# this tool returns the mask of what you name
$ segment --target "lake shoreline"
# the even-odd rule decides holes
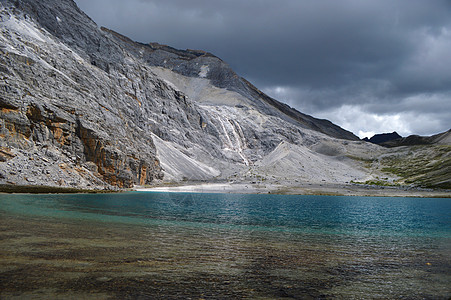
[[[391,187],[357,184],[318,184],[308,183],[290,186],[275,184],[230,183],[197,183],[191,182],[184,184],[177,184],[163,185],[152,187],[135,187],[134,191],[147,192],[203,193],[216,193],[239,194],[269,194],[292,195],[319,195],[342,196],[395,197],[446,198],[451,198],[451,191],[447,190],[437,190],[407,187]]]
[[[28,185],[30,186],[6,185],[0,185],[0,193],[9,194],[88,194],[119,193],[133,191],[145,192],[206,193],[245,194],[269,194],[292,195],[314,195],[337,196],[356,196],[379,197],[409,197],[432,198],[451,198],[451,190],[441,190],[417,188],[404,186],[400,187],[394,186],[382,186],[359,184],[301,183],[297,185],[293,185],[254,183],[200,182],[187,182],[185,183],[165,183],[153,186],[136,186],[130,189],[123,189],[113,190],[107,189],[103,190],[93,189],[61,187]]]
[[[113,193],[124,192],[120,190],[103,189],[105,190],[95,189],[80,188],[60,187],[40,185],[18,185],[4,184],[0,184],[0,194],[3,193],[10,194],[14,193],[33,194],[90,194]]]

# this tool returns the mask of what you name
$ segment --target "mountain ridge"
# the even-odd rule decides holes
[[[389,141],[398,139],[403,138],[395,131],[391,133],[374,134],[371,138],[365,138],[362,140],[376,144],[382,144]]]
[[[363,182],[384,176],[391,183],[398,179],[368,165],[387,153],[385,148],[360,141],[355,135],[327,121],[308,116],[266,95],[236,73],[223,61],[212,54],[199,50],[178,50],[166,45],[138,43],[113,31],[99,27],[70,0],[53,1],[11,0],[0,0],[0,137],[0,184],[17,185],[47,185],[51,186],[94,189],[120,189],[163,182],[208,181],[227,181],[290,186],[303,182],[320,185],[324,183],[343,184],[347,182]]]
[[[354,140],[359,140],[353,133],[347,131],[327,120],[318,119],[300,112],[284,103],[278,101],[265,94],[244,78],[236,74],[223,60],[211,53],[201,50],[181,50],[168,46],[156,43],[146,44],[135,42],[115,31],[104,27],[100,27],[103,31],[108,33],[133,47],[143,46],[145,48],[150,48],[152,52],[158,51],[170,53],[144,58],[150,65],[168,68],[182,75],[193,77],[197,77],[202,70],[197,66],[209,66],[209,71],[205,76],[217,87],[226,89],[237,92],[247,98],[252,99],[257,106],[265,113],[275,113],[260,105],[255,103],[261,102],[266,103],[278,110],[284,116],[288,117],[306,128],[315,130],[324,133],[333,137]],[[213,61],[207,62],[203,61],[187,66],[187,62],[191,61],[199,58],[207,58],[219,61],[220,67],[217,66],[219,62]],[[176,59],[169,54],[177,54]],[[214,69],[221,69],[215,72]],[[180,59],[185,60],[180,63]]]
[[[403,137],[387,141],[380,143],[380,145],[388,147],[412,146],[417,145],[447,145],[451,143],[451,128],[450,130],[430,136],[411,135],[407,137]]]

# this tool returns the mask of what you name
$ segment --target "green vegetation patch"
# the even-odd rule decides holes
[[[400,184],[395,182],[390,182],[382,180],[376,179],[372,179],[374,180],[369,180],[364,182],[360,182],[352,181],[349,183],[354,184],[371,185],[389,187],[395,187],[400,186]]]
[[[381,158],[382,171],[388,173],[394,174],[402,178],[401,182],[408,184],[413,184],[420,187],[451,189],[451,146],[417,146],[408,148],[404,153],[395,153]]]
[[[346,157],[350,158],[350,159],[364,163],[364,166],[367,168],[371,168],[372,164],[376,161],[378,161],[374,158],[368,158],[360,157],[352,155],[346,155]]]

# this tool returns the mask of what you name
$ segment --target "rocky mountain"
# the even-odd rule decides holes
[[[411,135],[407,137],[403,138],[402,137],[382,142],[381,145],[388,147],[410,146],[419,145],[447,145],[451,144],[451,129],[447,131],[439,134],[431,136],[427,136]]]
[[[393,133],[389,133],[377,134],[370,138],[365,138],[362,140],[376,144],[380,144],[394,140],[402,138],[397,132],[391,132]]]
[[[370,138],[364,138],[363,141],[369,142],[380,145],[386,147],[414,146],[417,145],[447,145],[451,144],[451,129],[445,132],[430,136],[426,136],[412,135],[405,137],[400,136],[397,132],[389,133],[377,134]]]
[[[237,93],[242,96],[246,103],[261,113],[267,115],[276,116],[286,121],[305,128],[315,130],[336,138],[354,140],[358,139],[354,134],[341,128],[327,120],[321,120],[302,113],[264,94],[249,82],[243,78],[238,76],[227,64],[213,54],[198,50],[178,50],[168,46],[155,43],[143,44],[134,42],[122,35],[106,28],[101,27],[103,31],[109,33],[119,41],[123,42],[122,46],[130,52],[144,60],[149,65],[171,70],[172,72],[192,78],[204,78],[209,79],[209,83],[218,88]],[[192,95],[194,99],[199,95]]]
[[[320,120],[297,111],[264,94],[250,83],[236,74],[225,62],[212,54],[197,50],[179,50],[155,43],[145,44],[135,42],[113,31],[98,26],[82,12],[72,0],[0,0],[0,184],[15,185],[40,185],[95,189],[112,189],[152,184],[162,181],[227,181],[263,184],[278,183],[289,186],[299,182],[326,183],[364,182],[380,175],[383,171],[369,168],[367,163],[384,154],[385,148],[360,141],[356,136],[326,120]],[[391,181],[397,178],[384,174]]]

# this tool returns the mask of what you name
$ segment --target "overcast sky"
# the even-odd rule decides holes
[[[201,49],[211,52],[231,65],[233,69],[269,95],[315,117],[328,119],[361,137],[378,133],[395,131],[404,136],[411,134],[430,135],[451,129],[451,0],[368,0],[163,0],[74,0],[100,26],[108,27],[140,42],[156,42],[182,49]]]

